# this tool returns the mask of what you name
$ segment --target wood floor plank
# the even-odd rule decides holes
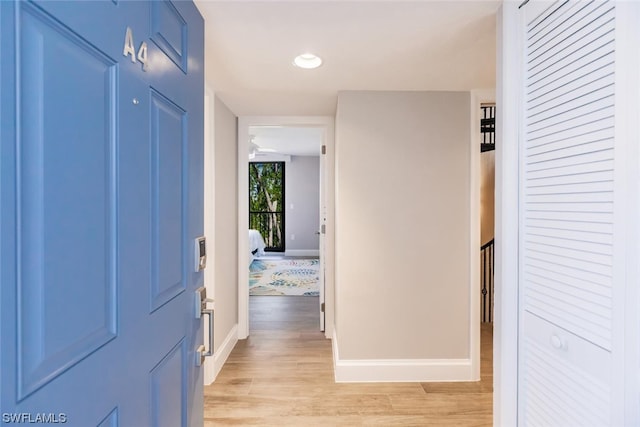
[[[481,381],[466,383],[334,383],[331,342],[318,330],[318,297],[261,296],[250,298],[250,315],[251,337],[237,344],[213,385],[205,387],[205,426],[235,425],[284,426],[443,426],[485,427],[492,425],[492,331],[490,325],[483,325],[481,333]]]

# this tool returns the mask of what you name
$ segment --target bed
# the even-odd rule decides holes
[[[249,265],[255,257],[263,256],[265,252],[264,251],[266,245],[263,238],[258,230],[249,229]]]

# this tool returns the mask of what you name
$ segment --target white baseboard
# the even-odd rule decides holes
[[[335,382],[448,382],[473,381],[471,359],[375,359],[353,360],[340,360],[337,336],[334,328],[332,343],[333,351]]]
[[[284,256],[306,256],[319,257],[319,249],[294,249],[290,250],[285,250]]]
[[[212,377],[208,378],[205,376],[206,379],[210,379],[211,380],[207,383],[205,379],[205,385],[208,385],[214,382],[215,380],[236,344],[238,340],[238,329],[237,325],[234,325],[225,339],[218,349],[218,350],[214,352],[213,363],[213,373]]]

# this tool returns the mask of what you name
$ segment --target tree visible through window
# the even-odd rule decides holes
[[[264,238],[266,245],[265,251],[284,251],[284,172],[285,162],[271,162],[255,163],[251,162],[249,166],[249,228],[258,230]]]

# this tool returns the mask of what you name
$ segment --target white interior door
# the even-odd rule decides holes
[[[519,275],[519,329],[518,420],[520,425],[573,426],[628,425],[623,420],[625,300],[629,287],[625,272],[627,255],[625,211],[629,193],[625,154],[631,141],[621,136],[620,117],[624,112],[619,103],[624,93],[618,74],[617,3],[610,1],[564,1],[550,2],[532,1],[522,7],[521,29],[524,33],[524,73],[522,131],[520,140]]]

